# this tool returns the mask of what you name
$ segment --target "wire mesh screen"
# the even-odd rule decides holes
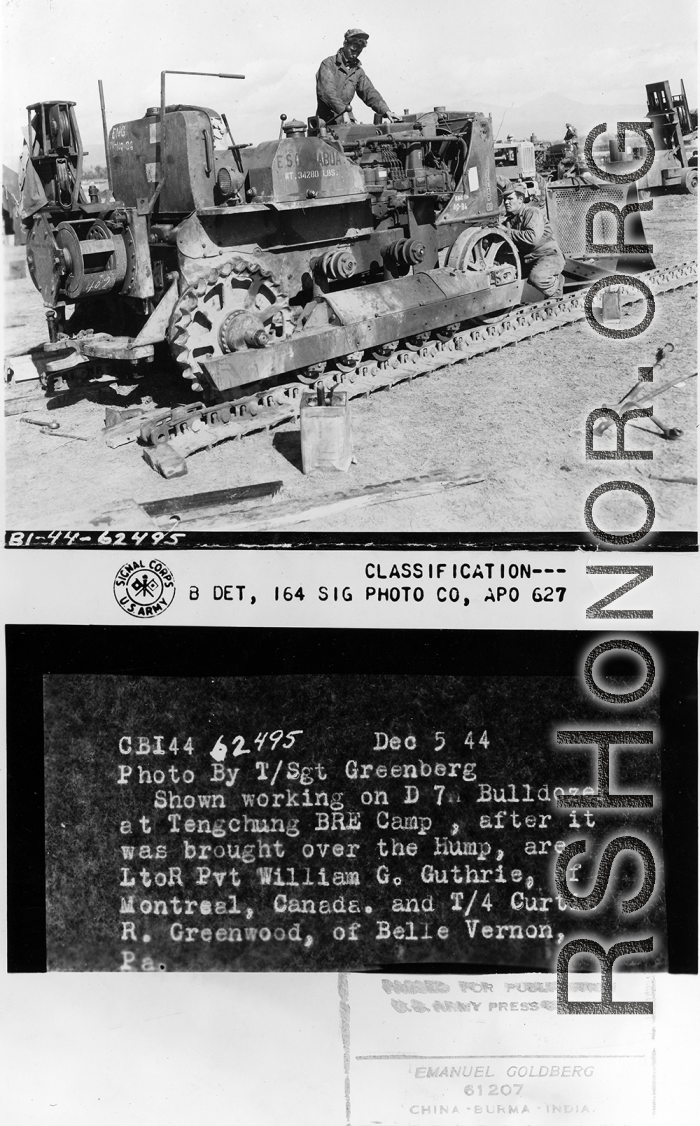
[[[547,192],[549,218],[559,245],[566,257],[579,257],[585,255],[586,215],[591,205],[606,202],[613,204],[621,211],[626,201],[627,185],[611,185],[600,187],[549,188]],[[594,214],[593,227],[593,242],[611,244],[611,251],[617,240],[617,226],[615,215],[608,211]]]

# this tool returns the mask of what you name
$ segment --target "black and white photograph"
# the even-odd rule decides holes
[[[233,12],[207,0],[193,10],[154,3],[92,4],[89,15],[67,0],[7,3],[3,128],[7,525],[11,529],[149,529],[401,533],[636,531],[654,509],[653,530],[695,533],[697,95],[694,5],[674,0],[663,13],[649,0],[555,4],[536,10],[508,0],[493,11],[448,0],[383,9],[369,3],[239,4]],[[610,461],[623,462],[631,487],[610,489]],[[109,28],[103,50],[95,45],[95,29]]]
[[[557,4],[341,3],[4,0],[2,32],[2,332],[4,385],[2,607],[4,752],[0,760],[2,1121],[14,1126],[185,1126],[207,1121],[261,1126],[685,1126],[695,1119],[700,1000],[698,972],[698,704],[697,339],[698,19],[692,0],[561,0]]]

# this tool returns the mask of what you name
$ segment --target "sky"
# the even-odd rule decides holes
[[[187,0],[3,0],[2,162],[16,167],[28,103],[52,99],[74,100],[84,141],[100,142],[102,136],[97,79],[103,79],[109,125],[139,117],[158,100],[161,68],[243,73],[245,81],[168,76],[167,100],[208,105],[227,113],[236,141],[257,143],[278,136],[280,113],[304,119],[315,111],[314,75],[321,60],[337,50],[347,27],[359,27],[371,34],[362,64],[394,112],[423,110],[438,104],[465,111],[482,105],[518,106],[545,95],[563,95],[586,104],[644,104],[644,83],[667,79],[676,93],[683,77],[693,108],[697,103],[696,5],[688,0],[557,0],[529,6],[520,0],[476,4],[467,0],[403,0],[400,6],[368,0],[307,0],[302,4],[287,0]],[[371,112],[359,103],[359,119],[371,122]]]

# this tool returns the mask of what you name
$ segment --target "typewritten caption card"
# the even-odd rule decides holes
[[[553,862],[582,834],[604,840],[625,834],[639,818],[634,809],[603,813],[584,807],[597,790],[590,762],[599,716],[574,677],[292,676],[255,678],[49,677],[45,680],[47,905],[48,969],[275,970],[356,969],[382,963],[479,963],[550,969],[563,942],[578,933],[579,919],[552,883]],[[635,711],[635,728],[648,745],[616,748],[615,773],[621,785],[659,789],[661,779],[654,713],[642,702]],[[665,966],[663,895],[658,895],[646,918],[658,936],[653,967]],[[644,841],[661,858],[661,809],[644,817]],[[619,924],[610,904],[595,921],[600,936],[614,936]],[[570,864],[570,880],[585,887],[591,874],[588,863]],[[633,864],[617,870],[620,889],[637,883]],[[575,717],[582,735],[559,732],[563,717]],[[557,797],[576,796],[579,808],[557,809]]]

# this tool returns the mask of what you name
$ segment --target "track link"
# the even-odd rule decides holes
[[[439,369],[548,333],[585,318],[584,304],[587,290],[582,289],[573,294],[532,305],[518,307],[500,321],[459,332],[446,342],[434,340],[418,350],[399,349],[385,360],[362,362],[351,371],[330,370],[318,380],[328,390],[337,388],[347,392],[349,399],[365,396],[429,374]],[[209,406],[200,403],[172,409],[164,418],[142,424],[140,434],[144,459],[166,478],[186,474],[185,457],[225,441],[233,440],[295,420],[299,414],[301,398],[308,386],[295,381],[230,402]],[[697,262],[686,263],[637,275],[656,296],[697,282]],[[623,305],[642,300],[638,290],[631,290],[622,299]]]

